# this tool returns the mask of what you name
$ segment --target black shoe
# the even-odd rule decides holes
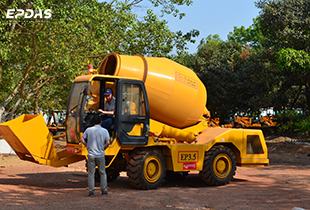
[[[94,192],[91,192],[87,195],[90,197],[94,197]]]
[[[108,192],[106,192],[102,191],[102,197],[104,195],[108,195]]]

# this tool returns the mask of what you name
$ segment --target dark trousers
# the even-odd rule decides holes
[[[104,128],[109,129],[114,123],[114,118],[111,116],[104,116],[102,119],[101,127],[102,126]]]

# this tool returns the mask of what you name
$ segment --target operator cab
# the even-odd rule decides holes
[[[113,95],[116,100],[113,118],[114,118],[114,125],[109,130],[111,137],[111,141],[114,141],[117,137],[121,145],[146,145],[148,141],[149,127],[149,113],[147,96],[144,84],[142,81],[101,75],[88,75],[79,77],[76,79],[72,87],[68,102],[67,111],[66,127],[67,143],[72,144],[78,144],[83,133],[88,127],[93,126],[92,120],[93,116],[99,114],[98,109],[104,110],[105,102],[104,92],[107,88],[111,88],[113,91]]]

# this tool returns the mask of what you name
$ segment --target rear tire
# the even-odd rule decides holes
[[[218,186],[227,184],[232,180],[236,170],[236,159],[233,153],[228,147],[222,145],[218,145],[216,146],[215,146],[210,150],[205,153],[203,169],[199,174],[201,178],[205,183],[209,185]]]
[[[128,179],[131,185],[136,188],[141,189],[154,189],[159,187],[162,183],[164,179],[166,172],[166,165],[164,156],[160,150],[154,149],[139,149],[134,150],[131,154],[126,168],[127,172]]]

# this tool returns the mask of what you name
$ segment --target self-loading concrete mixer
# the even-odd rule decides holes
[[[106,151],[107,174],[110,180],[117,178],[121,171],[127,171],[128,179],[132,186],[141,189],[155,189],[163,182],[164,178],[168,180],[181,174],[186,174],[191,171],[199,171],[200,176],[205,183],[211,185],[223,185],[229,183],[235,174],[236,166],[265,166],[269,164],[267,156],[267,149],[263,134],[260,130],[220,128],[209,127],[206,118],[210,116],[208,111],[205,107],[207,95],[204,85],[193,71],[181,65],[166,58],[121,55],[112,53],[104,59],[96,73],[77,77],[72,86],[67,106],[66,121],[66,138],[67,144],[65,150],[57,152],[47,128],[41,115],[23,115],[11,121],[0,124],[0,133],[21,159],[57,167],[67,165],[87,158],[87,150],[79,141],[86,128],[92,125],[90,119],[97,114],[97,109],[104,109],[105,101],[104,92],[105,88],[112,88],[116,101],[114,116],[114,124],[109,131],[111,135],[111,144]]]

